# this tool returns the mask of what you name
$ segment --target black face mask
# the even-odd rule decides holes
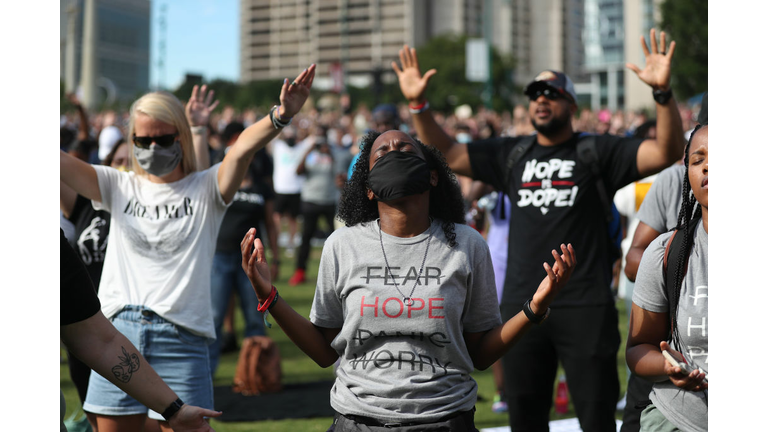
[[[422,193],[430,189],[430,172],[427,162],[413,153],[398,151],[390,151],[378,160],[369,173],[369,186],[378,199],[382,201],[388,201],[408,196]]]

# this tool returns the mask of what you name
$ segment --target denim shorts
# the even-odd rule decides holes
[[[187,404],[213,409],[213,388],[209,362],[208,339],[194,334],[164,319],[146,307],[140,306],[127,306],[112,318],[113,325],[135,345],[151,366],[171,389]],[[163,420],[161,414],[149,409],[97,373],[92,371],[89,383],[86,400],[83,406],[84,410],[95,414],[116,416],[142,414],[148,413],[150,418]],[[115,365],[120,364],[119,354],[115,354]]]

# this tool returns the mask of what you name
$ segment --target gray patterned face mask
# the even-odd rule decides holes
[[[160,177],[164,176],[172,172],[178,165],[182,159],[182,151],[180,141],[175,141],[174,144],[166,148],[155,144],[148,149],[143,149],[134,145],[134,154],[140,167],[150,174]]]

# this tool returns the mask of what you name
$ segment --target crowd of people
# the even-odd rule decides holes
[[[656,112],[579,108],[572,81],[560,71],[543,71],[523,90],[530,104],[502,112],[463,105],[448,113],[432,112],[428,103],[430,71],[420,71],[416,50],[405,46],[393,66],[405,103],[352,108],[342,96],[338,105],[318,104],[309,95],[316,68],[311,66],[276,92],[276,105],[270,111],[219,109],[212,90],[196,86],[185,105],[164,91],[150,93],[137,100],[128,112],[89,113],[70,95],[75,111],[61,115],[61,228],[97,289],[101,310],[183,402],[208,416],[213,408],[212,381],[231,323],[233,296],[238,295],[248,336],[265,334],[264,313],[268,312],[297,346],[322,367],[335,365],[336,380],[329,402],[337,414],[330,429],[336,432],[385,429],[473,431],[477,386],[470,373],[493,366],[496,388],[494,411],[507,413],[512,430],[548,430],[556,370],[562,365],[582,430],[614,430],[619,388],[617,357],[621,337],[627,338],[627,366],[630,372],[623,432],[664,426],[686,430],[707,430],[707,124],[705,107],[684,105],[673,97],[669,81],[674,45],[651,31],[644,68],[628,65],[654,94]],[[97,430],[169,430],[168,416],[115,386],[115,378],[94,373],[70,351],[70,372],[89,421]],[[310,318],[300,317],[276,291],[276,280],[294,286],[306,282],[311,246],[324,239]],[[627,299],[630,335],[619,335],[616,295]],[[673,269],[666,269],[671,230],[683,240]],[[623,253],[610,229],[622,214]],[[281,257],[295,260],[290,275],[279,273]],[[702,336],[690,337],[691,329],[702,328]]]

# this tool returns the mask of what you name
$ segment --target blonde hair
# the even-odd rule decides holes
[[[135,124],[136,116],[140,113],[148,116],[153,119],[169,124],[176,128],[182,148],[182,169],[185,176],[197,170],[197,165],[193,147],[190,127],[185,114],[184,106],[173,94],[161,91],[146,94],[134,102],[130,110],[130,117],[128,133],[128,139],[132,141],[135,130]],[[141,175],[149,175],[137,162],[133,151],[130,151],[134,173]]]

